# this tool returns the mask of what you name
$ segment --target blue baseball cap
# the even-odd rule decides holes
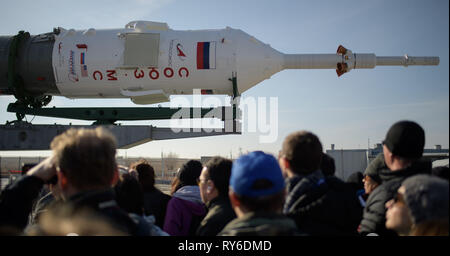
[[[230,179],[230,186],[236,194],[242,196],[253,197],[268,196],[276,194],[282,191],[285,187],[284,179],[279,165],[275,157],[260,151],[256,151],[242,156],[235,161],[232,166],[232,171]]]

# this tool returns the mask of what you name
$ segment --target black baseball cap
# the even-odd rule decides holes
[[[385,139],[383,143],[393,154],[401,157],[408,158],[418,159],[422,156],[425,143],[425,133],[422,127],[416,123],[412,121],[400,121],[391,126],[391,127],[387,133]]]

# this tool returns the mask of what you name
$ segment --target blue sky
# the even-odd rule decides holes
[[[197,157],[208,155],[236,156],[239,150],[245,151],[262,150],[276,154],[280,148],[283,140],[289,133],[299,130],[310,130],[318,135],[327,150],[333,143],[338,148],[365,148],[381,141],[389,128],[395,121],[407,119],[416,121],[425,128],[427,149],[439,143],[445,148],[449,148],[449,0],[424,0],[330,1],[326,0],[310,1],[223,1],[177,0],[84,1],[48,0],[34,1],[16,0],[2,3],[3,12],[0,18],[0,35],[12,35],[23,29],[33,34],[50,32],[55,27],[82,29],[122,28],[131,20],[145,20],[165,22],[174,30],[221,29],[228,26],[242,30],[283,53],[334,53],[340,43],[355,53],[374,53],[378,56],[440,56],[440,65],[431,67],[378,67],[366,70],[354,70],[338,78],[334,70],[286,70],[278,73],[244,93],[243,97],[278,97],[278,141],[268,144],[261,144],[258,139],[261,134],[255,133],[188,139],[153,141],[126,151],[127,156],[159,157],[162,149],[165,153],[173,152],[183,157]],[[134,106],[129,100],[70,100],[57,96],[49,106]],[[15,118],[13,114],[6,112],[6,107],[14,98],[2,96],[0,100],[0,124]],[[88,122],[36,117],[32,123],[88,124]],[[124,124],[168,126],[168,121],[141,121]],[[2,152],[0,155],[28,155],[28,152]],[[32,152],[41,155],[48,154],[43,152]]]

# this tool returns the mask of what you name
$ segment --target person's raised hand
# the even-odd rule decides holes
[[[26,175],[33,176],[35,176],[41,179],[45,182],[49,181],[52,177],[56,175],[56,167],[54,163],[54,156],[50,156],[29,170]]]

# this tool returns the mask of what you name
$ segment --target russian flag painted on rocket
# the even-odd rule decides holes
[[[215,69],[216,67],[216,42],[198,42],[197,45],[197,69]]]
[[[85,64],[85,53],[81,53],[80,58],[80,64]]]

